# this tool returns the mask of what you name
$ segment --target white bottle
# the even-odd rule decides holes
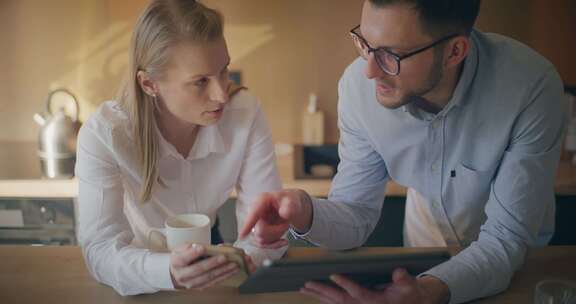
[[[324,113],[318,110],[317,101],[317,96],[313,93],[309,95],[309,100],[307,108],[303,115],[303,124],[302,128],[303,134],[303,144],[308,145],[320,145],[324,144]]]

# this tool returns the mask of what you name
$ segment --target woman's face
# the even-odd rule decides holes
[[[182,122],[204,126],[216,123],[222,115],[224,106],[229,102],[229,96],[227,90],[229,85],[228,68],[230,61],[225,40],[221,38],[212,42],[204,43],[180,43],[168,49],[169,59],[159,78],[153,81],[159,104],[160,111],[169,111],[171,115]]]

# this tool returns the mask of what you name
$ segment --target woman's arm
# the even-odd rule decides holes
[[[88,269],[97,280],[112,287],[121,295],[130,295],[155,292],[164,289],[174,289],[169,268],[170,258],[169,254],[151,252],[145,249],[135,247],[131,245],[134,235],[123,211],[124,201],[124,191],[120,175],[120,171],[110,146],[105,143],[113,142],[105,138],[112,136],[109,131],[102,128],[92,128],[89,121],[80,131],[78,142],[76,173],[79,183],[79,230],[78,237]]]

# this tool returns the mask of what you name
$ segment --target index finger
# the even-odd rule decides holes
[[[269,193],[263,193],[253,204],[254,209],[251,210],[246,219],[244,225],[239,234],[239,238],[241,239],[245,238],[256,224],[268,207],[270,200],[274,199]]]

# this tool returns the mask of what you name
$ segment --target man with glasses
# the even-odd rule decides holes
[[[528,247],[546,245],[554,230],[554,180],[567,118],[567,106],[561,80],[552,64],[521,43],[499,35],[482,33],[472,29],[480,7],[480,0],[365,0],[360,25],[352,29],[350,35],[360,55],[345,71],[339,84],[340,163],[328,199],[313,198],[300,189],[263,194],[255,203],[240,235],[252,233],[254,241],[265,248],[284,245],[280,237],[288,228],[295,235],[323,247],[343,249],[361,246],[373,230],[379,218],[386,182],[392,179],[408,188],[404,229],[405,246],[459,246],[464,249],[448,261],[414,277],[399,268],[394,272],[392,284],[382,290],[368,290],[341,276],[331,278],[341,289],[317,283],[307,283],[302,291],[329,303],[459,303],[495,294],[506,289],[514,272],[521,266]]]

